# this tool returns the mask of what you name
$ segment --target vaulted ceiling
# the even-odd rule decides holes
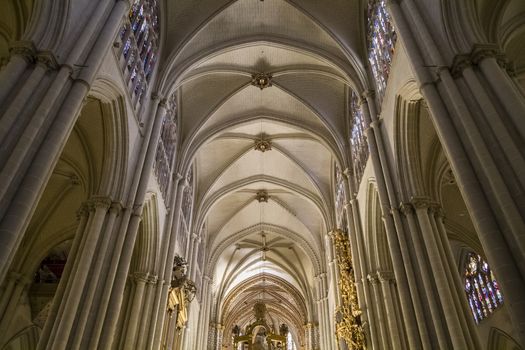
[[[227,1],[178,1],[168,5],[169,24],[166,32],[165,69],[161,74],[162,84],[177,92],[181,114],[182,170],[193,164],[195,171],[194,231],[205,227],[208,262],[206,272],[214,281],[218,320],[228,327],[238,323],[242,328],[251,321],[251,307],[259,298],[267,302],[271,322],[288,324],[299,343],[302,325],[315,319],[315,277],[326,270],[324,244],[325,236],[334,226],[334,164],[346,165],[346,161],[342,156],[347,145],[347,102],[350,88],[363,85],[364,69],[359,58],[364,50],[364,40],[360,31],[365,15],[360,1],[331,1],[328,7],[319,1],[249,0]],[[257,73],[271,74],[271,86],[262,89],[252,84],[252,77]],[[268,142],[271,148],[262,150],[255,146]]]

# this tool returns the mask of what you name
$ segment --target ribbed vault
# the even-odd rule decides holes
[[[211,320],[225,327],[223,346],[230,346],[231,328],[236,324],[242,328],[251,322],[253,304],[262,298],[267,304],[269,323],[288,325],[297,345],[304,344],[304,326],[321,322],[316,305],[320,297],[317,278],[327,273],[324,237],[334,226],[334,162],[344,169],[346,161],[342,156],[347,146],[347,102],[350,88],[362,87],[363,68],[355,56],[361,51],[362,34],[355,29],[363,26],[359,22],[347,23],[344,15],[359,11],[358,1],[336,1],[329,9],[315,1],[253,0],[205,1],[197,7],[191,1],[179,1],[168,6],[168,15],[174,17],[167,29],[166,67],[161,75],[161,85],[178,94],[180,114],[181,174],[193,165],[195,177],[194,231],[205,231],[206,261],[204,273],[212,279],[214,303]],[[267,87],[254,86],[253,77],[257,74],[268,74],[271,84]]]

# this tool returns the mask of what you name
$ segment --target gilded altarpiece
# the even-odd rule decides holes
[[[338,229],[331,232],[331,236],[333,241],[339,272],[339,287],[341,298],[340,306],[336,310],[336,334],[339,340],[343,340],[349,350],[357,350],[366,349],[365,335],[363,329],[361,321],[361,311],[358,305],[357,295],[349,240],[347,234],[341,230]]]

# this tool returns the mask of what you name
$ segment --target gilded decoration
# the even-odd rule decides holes
[[[345,342],[349,350],[355,350],[366,349],[366,345],[364,331],[361,322],[361,310],[359,309],[351,256],[350,243],[346,233],[338,229],[331,232],[331,236],[333,241],[340,275],[339,286],[341,297],[341,304],[336,310],[336,334],[339,339]]]
[[[243,332],[237,324],[232,328],[233,342],[233,348],[237,349],[240,344],[243,344],[243,349],[245,349],[244,344],[247,346],[247,350],[280,349],[287,349],[287,344],[288,326],[285,324],[281,324],[278,331],[268,324],[266,319],[267,311],[266,305],[262,302],[258,300],[253,307],[253,312],[255,319],[255,321],[247,326]]]
[[[187,308],[190,302],[194,299],[196,292],[196,287],[193,281],[189,280],[186,273],[186,268],[187,264],[185,260],[179,256],[175,256],[168,298],[167,312],[170,318],[175,317],[176,326],[178,330],[184,327],[188,318]]]

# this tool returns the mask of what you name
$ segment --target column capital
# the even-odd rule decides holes
[[[16,55],[20,56],[26,60],[27,62],[31,63],[35,62],[36,58],[36,49],[34,45],[31,41],[16,41],[9,44],[9,52],[12,57]]]
[[[111,203],[110,210],[111,212],[115,212],[117,213],[123,210],[124,207],[122,202],[115,201]]]
[[[151,98],[153,101],[157,101],[160,102],[164,97],[164,95],[160,92],[156,91],[151,94]]]
[[[410,203],[401,203],[399,209],[401,212],[402,213],[406,216],[414,213],[414,208],[412,204]],[[398,210],[396,209],[392,209],[391,211],[392,213],[392,210]]]
[[[413,206],[416,210],[421,209],[429,209],[431,206],[431,202],[429,198],[427,197],[425,197],[413,196],[410,201]]]
[[[393,272],[391,271],[378,271],[377,274],[379,278],[379,281],[383,283],[387,282],[388,283],[395,282],[395,276]]]
[[[470,54],[471,59],[474,64],[478,64],[486,58],[495,58],[500,64],[506,64],[506,58],[504,53],[500,49],[498,45],[492,44],[474,44],[472,50]]]
[[[168,102],[169,101],[165,98],[161,97],[158,105],[163,108],[167,108]]]
[[[353,174],[353,170],[350,168],[346,167],[346,168],[341,172],[343,176],[347,181]]]
[[[133,281],[137,283],[140,282],[144,283],[148,283],[149,279],[149,274],[145,272],[134,272],[132,276]]]
[[[438,206],[440,207],[434,210],[434,214],[437,218],[444,219],[446,217],[444,209],[440,206]]]
[[[367,277],[368,281],[372,284],[375,285],[379,283],[379,277],[377,273],[369,273]]]
[[[464,54],[459,54],[461,55],[456,55],[453,60],[453,62],[450,68],[450,71],[453,77],[456,78],[462,75],[463,70],[468,67],[472,67],[472,61],[470,57],[470,55]],[[439,76],[439,71],[438,74]]]
[[[104,209],[109,209],[113,202],[111,198],[103,196],[92,196],[89,201],[90,209],[94,210],[99,208]]]
[[[382,120],[382,118],[380,114],[377,114],[377,119],[374,120],[370,122],[370,127],[373,129],[375,129],[381,126]]]
[[[367,103],[367,99],[372,98],[372,99],[375,98],[376,93],[375,90],[369,89],[367,90],[365,90],[362,92],[360,97],[361,97],[360,103],[363,104],[363,103]]]
[[[84,201],[80,206],[76,213],[77,219],[78,221],[81,217],[86,216],[87,216],[89,212],[89,201]]]
[[[59,64],[56,58],[52,52],[50,51],[41,51],[43,52],[39,52],[36,56],[36,60],[37,64],[41,64],[42,65],[48,70],[56,70],[59,68]]]

